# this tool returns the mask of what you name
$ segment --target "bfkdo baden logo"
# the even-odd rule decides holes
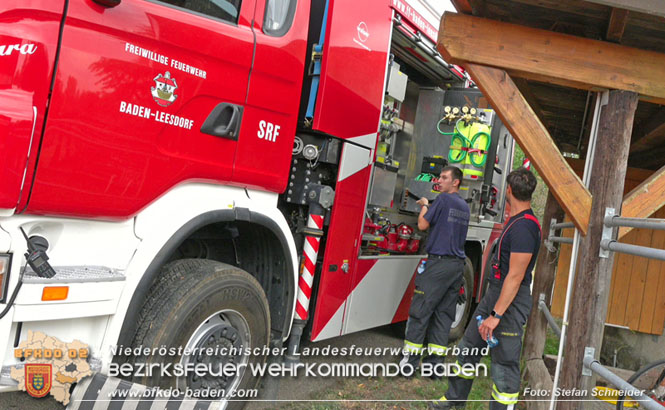
[[[66,405],[70,402],[70,392],[72,385],[79,382],[84,378],[92,375],[92,368],[88,362],[89,354],[89,346],[78,340],[74,340],[70,342],[65,342],[41,332],[28,330],[27,340],[22,341],[14,350],[14,358],[20,363],[10,368],[10,377],[15,380],[19,389],[26,392],[33,397],[40,398],[50,394],[56,400]]]
[[[27,392],[32,396],[38,398],[44,397],[50,392],[52,385],[52,364],[25,364],[25,387]]]

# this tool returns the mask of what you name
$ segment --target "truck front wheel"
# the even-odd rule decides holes
[[[169,364],[167,376],[158,372],[135,379],[138,383],[165,388],[177,387],[180,392],[199,390],[218,395],[210,399],[219,399],[220,395],[229,399],[233,391],[241,393],[257,388],[259,378],[253,376],[250,366],[262,365],[267,359],[263,348],[269,344],[270,320],[268,301],[259,283],[248,273],[236,267],[215,261],[199,259],[184,259],[167,264],[151,290],[140,315],[133,346],[156,349],[161,353],[131,358],[133,362],[160,363]],[[244,403],[237,401],[229,401],[227,408],[241,408]],[[177,367],[184,369],[185,374],[175,375]]]

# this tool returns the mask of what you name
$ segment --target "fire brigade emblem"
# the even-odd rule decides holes
[[[29,363],[25,365],[25,383],[26,391],[32,396],[38,398],[44,397],[50,392],[52,384],[52,368],[51,364],[33,364]]]
[[[150,88],[154,100],[159,106],[166,107],[170,105],[175,101],[177,97],[174,93],[178,86],[175,79],[171,77],[170,72],[166,71],[163,76],[160,72],[153,80],[155,81],[155,86]]]

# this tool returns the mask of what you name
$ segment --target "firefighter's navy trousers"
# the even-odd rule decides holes
[[[520,386],[520,358],[522,343],[523,327],[528,319],[532,302],[529,285],[522,285],[513,301],[502,317],[493,334],[499,341],[498,345],[490,349],[491,359],[491,368],[490,372],[493,383],[490,406],[490,410],[501,409],[513,409],[517,402]],[[501,291],[502,283],[492,279],[486,294],[478,305],[459,345],[460,351],[464,352],[468,348],[481,348],[488,345],[480,336],[475,318],[479,315],[486,318],[493,309]],[[456,405],[463,405],[462,401],[466,400],[471,389],[474,377],[455,376],[449,378],[449,389],[441,399]],[[481,360],[480,354],[472,355],[460,355],[457,359],[460,366],[469,363],[475,365]]]
[[[446,353],[449,334],[451,326],[455,318],[456,304],[462,282],[464,267],[464,260],[456,257],[443,257],[438,259],[430,258],[426,263],[424,271],[416,276],[414,293],[407,322],[405,338],[405,350],[414,358],[419,358],[419,353],[424,350],[423,344],[426,334],[428,341],[427,352],[431,355],[443,357]],[[418,362],[410,360],[415,367]]]

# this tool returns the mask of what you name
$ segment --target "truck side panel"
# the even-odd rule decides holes
[[[383,98],[384,84],[392,25],[391,21],[392,11],[385,0],[360,1],[344,0],[330,0],[329,14],[322,61],[321,79],[312,128],[345,139],[360,139],[359,143],[370,148],[374,148]],[[373,138],[361,138],[370,134]]]
[[[342,329],[343,312],[339,312],[352,289],[355,268],[358,254],[371,168],[370,163],[372,159],[369,150],[346,142],[343,150],[339,176],[336,188],[336,192],[327,239],[312,329],[312,340],[318,340],[341,335]]]
[[[32,172],[42,130],[56,56],[58,37],[65,1],[44,0],[28,2],[17,0],[5,0],[0,5],[0,151],[3,155],[0,170],[0,209],[15,209],[20,199],[24,200],[30,187]],[[21,199],[21,191],[26,193]]]
[[[256,46],[243,122],[245,128],[241,131],[234,163],[233,180],[238,183],[279,192],[284,191],[288,179],[296,127],[304,69],[310,4],[306,1],[291,2],[294,9],[292,14],[288,13],[284,26],[285,34],[266,32],[265,1],[259,0],[255,20]]]
[[[254,37],[250,24],[255,8],[255,1],[244,1],[234,17],[225,20],[221,10],[214,16],[158,2],[123,0],[117,7],[105,8],[89,0],[71,0],[61,43],[60,59],[35,182],[28,209],[32,213],[85,217],[124,218],[134,214],[174,186],[187,180],[230,182],[237,141],[233,136],[222,137],[201,132],[201,127],[219,105],[224,103],[244,107],[254,47]]]

